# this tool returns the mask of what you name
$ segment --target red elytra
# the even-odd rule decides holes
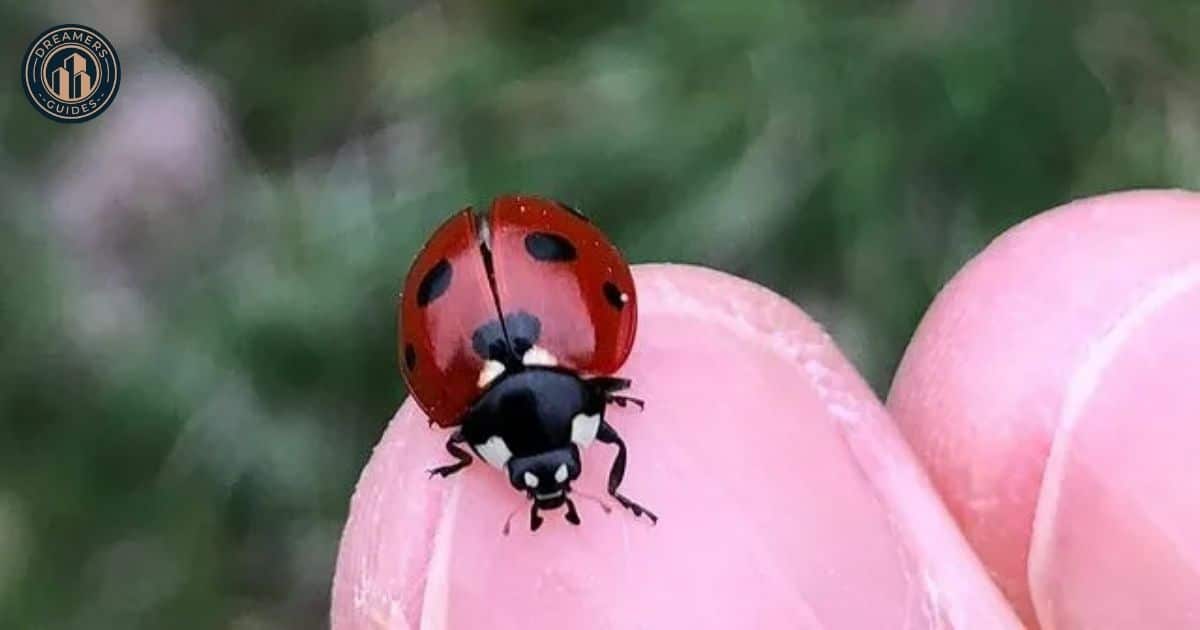
[[[445,428],[460,424],[466,411],[485,389],[478,383],[486,358],[478,352],[472,338],[481,327],[517,312],[532,314],[541,325],[537,344],[556,358],[558,365],[584,375],[611,374],[621,367],[631,350],[636,331],[637,313],[635,286],[628,264],[606,236],[578,213],[554,201],[530,196],[504,196],[493,200],[489,214],[475,215],[469,207],[441,224],[418,255],[406,279],[398,313],[398,341],[401,370],[412,396],[433,422]]]

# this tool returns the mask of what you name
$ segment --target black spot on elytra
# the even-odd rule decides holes
[[[525,237],[524,242],[527,252],[534,258],[540,261],[553,262],[562,262],[574,260],[577,256],[575,247],[565,238],[559,235],[546,232],[534,232]]]
[[[418,306],[424,307],[445,293],[449,286],[453,275],[451,266],[447,260],[443,258],[436,263],[425,275],[418,286],[417,295]]]
[[[406,343],[404,350],[404,358],[407,369],[411,371],[415,368],[416,362],[416,353],[414,348],[411,343]]]
[[[575,208],[560,201],[556,201],[555,203],[575,216],[589,223],[591,222],[589,218],[580,211]]]
[[[612,306],[618,310],[622,310],[625,306],[625,302],[622,298],[622,292],[613,282],[605,282],[602,288],[605,298]]]
[[[516,312],[505,317],[505,325],[509,338],[517,355],[521,356],[535,344],[540,337],[540,321],[534,316],[525,312]]]
[[[518,365],[522,355],[536,343],[540,336],[540,321],[534,316],[524,311],[505,315],[503,327],[498,319],[487,323],[474,330],[472,337],[472,347],[477,354],[486,360],[496,360],[509,365]],[[504,337],[507,330],[508,338]],[[512,348],[508,347],[511,340]]]

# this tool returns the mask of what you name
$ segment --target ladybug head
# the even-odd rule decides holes
[[[541,509],[555,509],[563,504],[570,489],[570,483],[579,476],[581,467],[577,449],[573,447],[565,447],[526,457],[513,458],[508,465],[510,483],[519,491],[525,492]]]

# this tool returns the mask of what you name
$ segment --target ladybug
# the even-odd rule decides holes
[[[444,447],[457,461],[427,471],[446,478],[473,463],[472,453],[506,474],[512,486],[531,500],[530,525],[536,531],[544,521],[538,512],[566,506],[565,520],[577,526],[581,520],[569,493],[581,472],[581,451],[596,441],[614,446],[618,451],[609,473],[607,492],[625,508],[656,523],[658,516],[619,492],[626,468],[627,447],[615,429],[604,419],[607,404],[644,406],[643,401],[616,393],[630,388],[631,380],[612,376],[625,362],[634,341],[637,321],[636,293],[630,268],[616,247],[584,215],[561,203],[531,196],[505,196],[494,199],[487,214],[477,214],[469,207],[452,216],[436,230],[416,258],[406,279],[397,314],[399,362],[408,389],[432,423],[453,430]]]

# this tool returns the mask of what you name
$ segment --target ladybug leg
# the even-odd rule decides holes
[[[458,460],[455,463],[434,468],[427,471],[431,477],[438,474],[442,477],[447,477],[459,471],[473,462],[472,457],[458,445],[467,441],[460,431],[455,431],[447,441],[445,447],[448,452]]]
[[[635,516],[647,516],[652,522],[656,523],[658,518],[654,513],[631,500],[619,492],[618,489],[624,477],[627,457],[627,449],[624,442],[613,428],[605,421],[601,419],[596,439],[603,443],[615,445],[618,451],[609,474],[608,491],[622,506],[633,512]]]
[[[510,530],[511,522],[518,510],[516,509],[510,512],[504,523],[502,530],[503,535],[507,536],[510,534]]]
[[[602,376],[588,379],[588,382],[598,394],[602,396],[607,403],[615,404],[624,409],[630,403],[637,405],[640,409],[644,409],[645,404],[643,400],[638,398],[615,394],[615,393],[629,388],[632,382],[628,379]]]
[[[531,516],[530,525],[531,531],[536,531],[540,528],[544,521],[544,519],[539,514],[537,503],[534,501],[531,505]]]
[[[574,525],[579,525],[581,521],[574,503],[570,498],[565,498],[566,510],[565,519],[570,523]]]
[[[606,402],[618,405],[619,407],[624,408],[631,403],[636,405],[640,410],[644,410],[645,404],[644,400],[632,397],[617,395],[611,395],[606,398]]]
[[[605,376],[598,376],[587,379],[587,382],[592,386],[600,393],[606,396],[615,392],[627,389],[631,386],[631,380],[622,378]]]

